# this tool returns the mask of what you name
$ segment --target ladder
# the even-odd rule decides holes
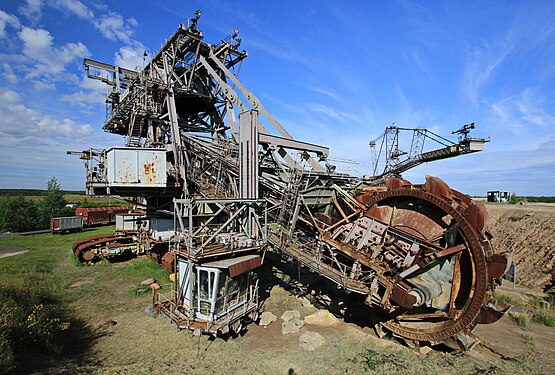
[[[300,189],[300,183],[302,179],[303,170],[296,168],[291,168],[286,189],[283,198],[283,202],[279,213],[277,222],[283,227],[287,229],[289,235],[291,234],[291,230],[293,226],[292,222],[296,207],[298,198],[298,194]]]
[[[143,125],[145,121],[144,116],[136,116],[134,113],[128,137],[127,144],[128,147],[136,147],[140,146],[140,142],[143,129]]]

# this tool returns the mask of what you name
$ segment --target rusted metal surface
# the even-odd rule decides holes
[[[487,228],[487,224],[489,217],[489,215],[485,206],[482,202],[472,201],[464,213],[465,218],[473,225],[475,229],[484,234]]]
[[[508,270],[512,262],[512,257],[510,253],[508,254],[495,254],[491,256],[488,264],[489,276],[495,279],[500,279]]]
[[[86,208],[80,207],[76,208],[75,215],[83,217],[83,226],[90,226],[100,224],[114,223],[117,214],[122,213],[126,213],[130,211],[130,206],[107,206],[105,207],[94,207]]]
[[[231,278],[235,277],[249,271],[257,268],[261,266],[261,257],[258,255],[248,255],[239,257],[221,260],[213,262],[206,263],[203,265],[216,268],[227,269]]]
[[[459,316],[425,329],[401,324],[394,320],[388,321],[383,323],[388,330],[410,339],[420,341],[439,341],[453,337],[459,332],[463,331],[474,324],[491,287],[485,255],[481,242],[485,240],[457,209],[453,208],[443,196],[438,196],[425,191],[420,188],[414,189],[399,188],[376,194],[368,204],[371,206],[389,198],[400,197],[423,200],[432,204],[451,216],[458,225],[462,234],[469,245],[468,250],[471,261],[472,274],[470,286],[472,294],[460,308],[461,312]],[[442,184],[434,182],[431,186],[435,189],[439,186],[444,193]]]
[[[182,24],[141,72],[126,71],[119,67],[88,60],[84,64],[124,79],[112,81],[96,76],[111,85],[107,102],[110,106],[104,130],[127,137],[127,147],[83,151],[88,166],[87,189],[91,194],[117,194],[134,197],[142,204],[148,203],[145,215],[151,226],[149,232],[139,227],[133,237],[121,235],[101,236],[76,243],[72,248],[80,259],[90,261],[127,252],[150,252],[151,258],[169,270],[189,279],[188,288],[208,274],[247,277],[245,273],[258,268],[268,238],[275,249],[305,265],[345,290],[362,295],[366,303],[384,316],[382,327],[409,342],[453,342],[459,346],[477,322],[495,320],[498,311],[488,305],[497,279],[507,264],[507,260],[493,256],[487,229],[487,213],[483,206],[433,176],[420,186],[399,177],[399,173],[423,161],[435,160],[474,151],[472,147],[462,150],[465,142],[428,153],[411,153],[412,159],[401,163],[378,179],[356,177],[335,172],[335,167],[324,160],[330,151],[325,147],[295,140],[267,111],[256,96],[241,84],[234,69],[248,54],[238,49],[240,42],[236,34],[216,46],[203,42],[203,34],[196,28],[199,15],[186,27]],[[190,319],[197,313],[206,314],[192,306],[191,296],[174,293],[173,300],[155,301],[154,306],[177,324],[195,332],[226,333],[247,316],[245,310],[218,327],[209,327],[209,314],[200,320]],[[153,228],[157,218],[173,219],[175,228]],[[258,119],[258,113],[267,120],[280,135],[273,135]],[[394,159],[399,159],[398,143],[387,145]],[[165,73],[165,83],[160,87],[160,67]],[[225,206],[235,199],[238,206]],[[413,129],[421,135],[426,132],[421,129]],[[193,268],[200,268],[193,278]],[[307,161],[305,168],[299,160]]]
[[[404,187],[410,187],[412,184],[408,181],[404,179],[400,178],[392,177],[387,177],[389,178],[384,178],[384,183],[387,189],[396,189]]]
[[[73,251],[77,258],[83,261],[93,261],[95,258],[99,260],[109,256],[109,251],[107,256],[104,250],[115,249],[125,247],[126,251],[128,245],[133,244],[134,240],[133,236],[120,236],[116,234],[110,234],[106,235],[102,235],[94,236],[77,241],[72,246]],[[120,255],[119,251],[116,255]]]
[[[172,252],[168,252],[163,255],[161,259],[160,264],[166,269],[171,272],[174,272],[175,268],[175,256]]]
[[[424,186],[424,190],[432,194],[445,199],[449,201],[453,199],[453,195],[452,191],[448,185],[437,177],[428,176],[426,179],[426,182]]]
[[[395,285],[393,287],[390,299],[395,303],[405,308],[410,309],[415,305],[416,301],[416,297],[410,294],[406,291],[399,287],[400,286]]]

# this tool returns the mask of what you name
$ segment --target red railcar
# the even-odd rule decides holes
[[[81,208],[77,208],[75,212],[76,216],[83,216],[83,224],[85,227],[100,224],[106,224],[115,223],[116,216],[117,214],[126,213],[130,211],[131,207],[125,206],[111,206],[107,207],[101,207]]]

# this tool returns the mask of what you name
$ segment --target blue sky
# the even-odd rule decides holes
[[[391,122],[402,127],[423,127],[445,136],[471,121],[479,124],[473,135],[491,137],[484,152],[424,165],[407,172],[404,177],[418,184],[428,174],[440,177],[456,189],[472,195],[484,195],[487,190],[508,190],[521,195],[555,195],[555,3],[548,1],[446,2],[428,1],[150,1],[4,0],[0,5],[0,188],[45,188],[49,177],[56,176],[64,189],[84,190],[84,171],[80,159],[65,155],[65,151],[123,145],[124,138],[102,132],[105,110],[103,85],[86,78],[81,60],[86,57],[131,68],[142,65],[143,50],[155,54],[162,42],[199,9],[203,12],[199,24],[207,42],[216,43],[238,26],[243,48],[250,52],[241,69],[240,80],[261,99],[267,109],[299,140],[330,146],[332,157],[359,160],[358,176],[370,171],[369,140],[377,137]]]

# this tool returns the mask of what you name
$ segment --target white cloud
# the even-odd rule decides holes
[[[61,101],[66,102],[72,104],[76,104],[84,106],[91,104],[103,104],[105,101],[105,97],[102,95],[100,95],[96,92],[92,91],[86,92],[81,90],[74,93],[61,96]]]
[[[42,114],[37,110],[30,108],[23,104],[21,96],[13,90],[2,88],[0,91],[0,112],[2,115],[0,118],[0,134],[2,139],[9,142],[24,137],[36,138],[38,142],[46,142],[50,137],[57,138],[65,138],[72,139],[84,136],[90,135],[93,130],[91,126],[87,124],[77,124],[73,120],[66,118],[59,120],[47,115]]]
[[[543,101],[543,100],[531,97],[533,96],[530,89],[526,89],[522,94],[520,98],[517,102],[517,107],[522,115],[523,120],[540,127],[546,128],[544,127],[552,126],[555,122],[555,116],[551,114],[545,112],[545,110],[539,106]]]
[[[142,43],[138,42],[134,42],[133,45],[122,46],[119,50],[115,55],[115,65],[123,67],[130,69],[134,69],[137,67],[142,68],[143,64],[143,55],[146,49],[146,48]]]
[[[350,112],[344,111],[339,110],[320,103],[314,103],[306,106],[308,111],[318,115],[322,118],[325,123],[334,123],[339,126],[339,125],[343,125],[348,126],[359,121],[360,117],[358,114],[354,114]]]
[[[105,104],[106,92],[107,88],[106,84],[100,81],[84,76],[79,84],[80,90],[71,94],[66,94],[61,96],[61,101],[76,105],[83,107],[87,107],[92,105]]]
[[[106,134],[86,124],[79,123],[69,118],[56,118],[37,109],[31,108],[24,103],[28,98],[24,98],[15,91],[0,87],[0,149],[0,186],[5,188],[9,187],[16,188],[26,187],[43,188],[50,177],[54,175],[58,178],[63,187],[67,189],[84,189],[84,170],[81,162],[78,158],[66,155],[66,150],[83,150],[88,148],[93,144],[102,149],[114,144],[114,135],[110,140]]]
[[[47,30],[24,27],[18,34],[24,44],[23,49],[23,54],[37,64],[31,69],[27,75],[28,78],[34,78],[45,75],[54,78],[56,74],[63,72],[68,64],[89,55],[89,51],[85,45],[81,43],[68,43],[61,47],[57,47],[53,46],[53,38]]]
[[[96,18],[94,12],[79,0],[52,0],[51,4],[56,8],[68,14],[73,15],[90,22],[105,38],[116,41],[121,41],[125,43],[133,42],[131,38],[138,24],[137,20],[133,18],[125,19],[121,14],[109,11],[105,5],[98,8],[108,12]]]
[[[6,28],[8,25],[14,28],[19,29],[20,25],[18,18],[15,16],[7,13],[2,10],[0,10],[0,38],[5,38],[6,36]]]
[[[334,100],[339,102],[340,101],[340,97],[336,94],[329,90],[318,85],[300,83],[301,86],[303,86],[312,91],[323,95],[328,97]]]
[[[463,77],[462,86],[464,95],[469,99],[472,104],[477,104],[481,88],[491,79],[491,77],[494,73],[505,61],[510,53],[515,49],[516,43],[516,36],[514,30],[510,30],[505,38],[501,38],[499,42],[493,43],[484,40],[482,46],[474,48],[468,52],[467,60]]]
[[[24,43],[23,52],[27,57],[40,59],[40,55],[45,55],[52,46],[52,42],[53,38],[47,30],[41,29],[33,29],[28,27],[24,27],[18,34],[20,38]]]
[[[34,80],[33,83],[33,87],[38,91],[54,91],[56,88],[55,84],[43,81],[38,80]]]
[[[413,105],[407,97],[401,87],[397,84],[395,87],[398,105],[395,116],[393,119],[397,126],[410,128],[423,127],[430,128],[434,127],[438,130],[438,126],[436,123],[436,115],[432,109],[426,108],[415,109]]]
[[[42,14],[42,8],[44,4],[43,0],[25,0],[27,1],[18,8],[19,13],[26,17],[32,21],[37,21],[41,18]]]
[[[111,40],[119,40],[125,42],[129,41],[131,36],[134,32],[134,28],[137,24],[136,20],[132,18],[126,21],[121,14],[115,13],[108,13],[101,18],[94,26],[101,32],[103,36]]]
[[[2,64],[2,69],[4,78],[9,82],[14,84],[18,83],[19,80],[17,76],[14,72],[11,65],[9,63],[6,63]]]
[[[111,12],[102,16],[99,21],[94,23],[94,26],[101,32],[103,36],[111,40],[118,40],[124,42],[129,42],[138,24],[134,18],[124,19],[122,15],[118,13]]]
[[[512,95],[497,101],[489,106],[493,114],[502,125],[503,129],[510,130],[512,133],[522,135],[535,135],[529,134],[532,129],[537,128],[545,129],[555,123],[555,115],[549,113],[542,107],[543,99],[534,94],[531,89],[527,89],[517,95]]]
[[[75,15],[83,19],[91,20],[94,18],[94,14],[92,10],[91,10],[81,2],[77,0],[53,0],[51,3],[52,6],[66,13],[71,15]]]

